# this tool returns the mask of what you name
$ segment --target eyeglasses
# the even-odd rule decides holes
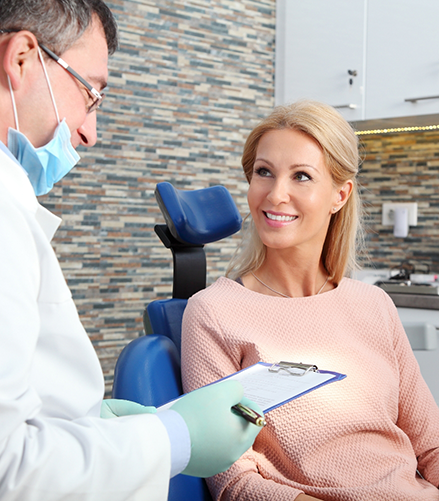
[[[101,104],[106,94],[99,92],[66,63],[63,59],[58,56],[44,45],[40,43],[38,44],[45,53],[50,57],[56,61],[59,65],[67,71],[75,78],[86,88],[87,92],[89,98],[87,106],[87,115],[97,110]]]

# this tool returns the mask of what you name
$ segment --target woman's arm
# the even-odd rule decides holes
[[[396,310],[393,303],[388,307],[392,309],[394,324],[394,338],[395,354],[398,361],[400,376],[399,408],[397,425],[407,434],[410,439],[418,461],[418,470],[424,478],[435,486],[439,486],[439,409],[420,372],[419,367]]]

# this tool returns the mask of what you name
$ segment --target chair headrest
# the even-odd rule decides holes
[[[168,227],[171,233],[177,240],[194,245],[201,245],[220,240],[235,233],[240,230],[242,222],[241,216],[230,194],[226,188],[220,185],[202,189],[189,191],[176,189],[168,182],[163,182],[156,185],[155,195]]]

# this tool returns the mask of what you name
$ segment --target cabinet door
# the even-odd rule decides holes
[[[367,17],[367,48],[366,65],[367,69],[366,86],[366,119],[409,116],[439,113],[439,1],[435,0],[368,0]],[[407,99],[428,97],[438,96],[436,99],[422,99],[415,102],[404,101]]]
[[[292,0],[277,0],[276,52],[276,104],[282,104],[305,98],[320,100],[338,108],[347,120],[364,120],[364,36],[365,0],[308,0],[304,1]],[[349,70],[356,72],[356,76],[347,74]]]
[[[415,350],[414,353],[419,364],[422,375],[430,390],[431,391],[436,402],[439,406],[439,379],[437,373],[437,368],[439,364],[439,349],[433,350]],[[431,310],[411,308],[404,308],[398,307],[397,310],[402,323],[407,322],[422,322],[433,324],[439,333],[439,310]]]

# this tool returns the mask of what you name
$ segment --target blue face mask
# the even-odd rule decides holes
[[[70,141],[71,133],[64,119],[56,128],[53,139],[43,147],[36,148],[32,145],[25,135],[16,130],[9,128],[8,133],[8,148],[27,173],[30,181],[34,189],[36,196],[47,194],[52,189],[54,184],[64,177],[76,164],[79,161],[80,157],[74,149]]]
[[[34,147],[24,134],[19,131],[18,119],[13,90],[8,75],[8,79],[16,125],[16,130],[9,128],[8,133],[8,148],[27,173],[30,181],[34,189],[36,196],[47,194],[52,189],[53,185],[65,176],[76,164],[79,161],[80,157],[73,147],[70,140],[71,134],[65,119],[60,122],[58,113],[52,90],[43,59],[39,51],[39,56],[41,61],[54,107],[58,125],[50,142],[43,146],[38,148]]]

